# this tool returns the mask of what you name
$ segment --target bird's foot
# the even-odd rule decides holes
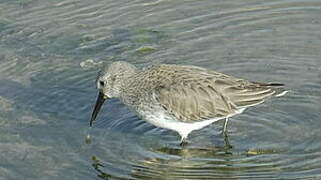
[[[186,139],[187,138],[182,138],[181,141],[180,146],[183,147],[187,145],[188,143]]]

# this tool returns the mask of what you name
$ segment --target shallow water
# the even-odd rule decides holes
[[[321,89],[321,2],[317,0],[290,0],[278,1],[250,0],[228,1],[224,0],[182,1],[154,0],[121,1],[33,0],[0,0],[0,179],[183,179],[296,179],[321,178],[321,135],[320,131]],[[224,148],[224,139],[220,133],[223,122],[219,122],[189,135],[191,143],[183,150],[179,145],[179,136],[174,132],[157,128],[142,121],[117,100],[110,100],[104,107],[93,128],[89,128],[89,119],[96,97],[96,91],[94,83],[99,64],[103,62],[109,63],[116,60],[126,60],[140,67],[160,63],[190,64],[205,67],[239,77],[256,81],[285,83],[289,91],[287,95],[246,110],[243,114],[230,118],[228,129],[229,133],[228,140],[234,148],[230,149]],[[91,143],[87,144],[85,140],[89,133],[91,137]]]

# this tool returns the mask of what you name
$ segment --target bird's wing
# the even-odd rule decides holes
[[[160,81],[159,85],[155,90],[154,95],[163,108],[173,115],[178,120],[185,122],[192,122],[206,119],[221,118],[235,114],[238,109],[262,103],[265,99],[276,92],[266,84],[254,83],[229,76],[224,74],[193,66],[162,65],[158,67],[156,74],[162,77],[167,77]]]

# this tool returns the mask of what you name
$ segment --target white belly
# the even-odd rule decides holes
[[[182,138],[186,138],[190,132],[200,129],[211,124],[216,121],[230,117],[243,112],[244,109],[241,109],[234,114],[229,115],[225,117],[215,118],[207,120],[199,121],[191,123],[181,122],[178,121],[168,116],[166,116],[164,111],[153,111],[153,113],[148,114],[144,113],[144,115],[141,114],[143,119],[152,124],[158,127],[169,129],[178,132],[181,136]]]
[[[225,118],[217,118],[191,123],[180,122],[176,120],[170,119],[171,118],[165,116],[164,113],[160,112],[154,112],[156,113],[145,115],[143,118],[143,119],[152,124],[158,127],[164,128],[176,131],[177,132],[181,135],[182,138],[186,138],[191,131],[200,129],[214,122]]]

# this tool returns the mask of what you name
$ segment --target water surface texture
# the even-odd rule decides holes
[[[94,0],[88,1],[72,0],[0,0],[0,179],[60,179],[228,179],[321,179],[321,117],[321,0],[204,0],[200,1],[186,0],[175,1],[165,0]],[[117,60],[124,60],[140,67],[162,63],[168,63],[197,65],[235,76],[255,81],[286,83],[289,93],[285,96],[272,99],[263,104],[248,109],[242,114],[230,119],[228,128],[229,134],[228,139],[233,148],[229,149],[224,146],[224,138],[220,133],[223,125],[222,121],[190,134],[189,139],[191,143],[183,149],[179,146],[179,136],[174,132],[157,128],[141,120],[117,100],[113,99],[106,103],[93,128],[89,128],[89,120],[96,97],[95,80],[98,69],[102,62],[110,63]],[[86,143],[85,139],[89,133],[91,137],[91,143]]]

